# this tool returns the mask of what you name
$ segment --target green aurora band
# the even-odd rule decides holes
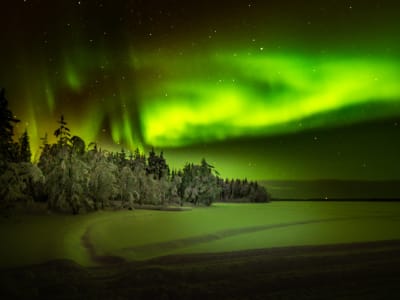
[[[176,56],[129,53],[127,60],[108,61],[105,55],[94,55],[87,51],[75,51],[63,65],[62,71],[52,78],[48,71],[38,72],[39,76],[28,81],[29,85],[24,87],[26,107],[22,112],[17,109],[17,115],[26,122],[34,149],[38,147],[39,137],[44,135],[45,131],[56,126],[55,121],[60,113],[65,113],[73,131],[88,141],[98,141],[112,147],[109,138],[116,144],[129,149],[151,146],[169,148],[250,136],[265,136],[297,132],[308,129],[342,125],[400,115],[400,62],[394,57],[372,57],[362,58],[344,55],[335,57],[300,54],[279,54],[260,49],[258,53],[211,54]],[[365,112],[365,108],[372,103],[380,108]]]
[[[214,76],[203,74],[200,66],[193,68],[191,63],[172,62],[176,65],[164,65],[166,74],[169,70],[179,70],[178,79],[176,72],[170,80],[167,75],[165,80],[153,89],[143,91],[142,98],[147,99],[141,106],[141,119],[144,137],[147,144],[163,147],[176,147],[194,143],[228,139],[235,137],[281,134],[310,128],[341,125],[345,122],[356,122],[383,117],[400,112],[396,104],[400,102],[400,66],[397,61],[389,59],[365,59],[349,58],[321,59],[301,56],[268,54],[253,56],[235,54],[215,57],[200,62]],[[378,101],[382,108],[366,115],[361,106]],[[339,120],[335,116],[340,110],[354,106],[354,111]],[[313,122],[308,121],[312,116]]]

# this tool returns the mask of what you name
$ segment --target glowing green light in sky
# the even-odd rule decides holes
[[[55,101],[53,92],[51,87],[47,84],[46,84],[45,88],[45,92],[46,96],[47,104],[48,107],[50,112],[52,112],[54,111]]]
[[[26,102],[38,104],[20,117],[31,124],[32,146],[38,150],[39,137],[48,132],[50,137],[60,113],[64,113],[74,134],[79,135],[89,142],[103,140],[115,142],[118,148],[126,147],[131,150],[148,145],[159,147],[175,147],[249,136],[265,136],[295,132],[313,128],[321,128],[399,115],[400,91],[400,64],[395,57],[375,56],[361,58],[350,55],[340,54],[334,56],[303,54],[279,54],[262,51],[250,55],[246,52],[219,54],[213,52],[193,53],[183,56],[175,56],[136,52],[127,54],[128,61],[115,58],[111,65],[105,54],[98,53],[90,58],[89,51],[84,51],[78,56],[75,50],[68,60],[64,58],[64,73],[52,77],[43,71],[41,76],[28,81]],[[363,108],[371,104],[378,104],[381,109],[365,112]],[[343,109],[349,109],[343,117]]]
[[[79,90],[81,87],[81,82],[78,76],[78,72],[74,69],[74,67],[69,64],[67,64],[65,68],[65,71],[66,81],[69,87],[73,90]]]
[[[377,101],[384,105],[400,101],[400,86],[398,82],[400,75],[399,63],[389,59],[361,59],[341,57],[333,59],[322,59],[298,56],[286,56],[269,54],[257,56],[219,56],[210,62],[206,69],[213,74],[220,69],[224,72],[220,79],[214,77],[214,82],[207,80],[199,80],[197,74],[192,74],[192,78],[166,79],[160,87],[166,91],[164,96],[159,90],[153,89],[145,94],[146,100],[142,106],[141,114],[145,140],[148,144],[160,146],[180,146],[201,141],[219,140],[228,138],[252,135],[261,135],[288,132],[305,128],[286,126],[292,122],[300,122],[308,118],[321,115],[320,121],[312,126],[341,125],[335,124],[335,118],[329,118],[329,114],[333,115],[341,109],[366,104]],[[381,110],[374,115],[365,116],[361,109],[359,114],[353,114],[351,122],[381,117]]]

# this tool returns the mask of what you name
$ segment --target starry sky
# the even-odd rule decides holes
[[[396,1],[346,1],[338,0],[316,1],[244,1],[112,0],[51,1],[47,0],[5,0],[0,3],[1,13],[0,86],[5,88],[13,112],[22,120],[17,129],[18,134],[27,128],[31,139],[32,149],[37,157],[41,137],[47,132],[51,137],[59,115],[63,113],[73,133],[110,149],[162,149],[173,167],[180,167],[187,161],[198,161],[203,157],[214,163],[223,177],[246,177],[252,179],[352,179],[375,180],[400,179],[400,4]]]

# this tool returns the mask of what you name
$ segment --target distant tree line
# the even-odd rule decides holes
[[[238,179],[227,179],[223,180],[219,178],[217,180],[221,190],[220,196],[219,200],[225,202],[257,202],[255,203],[268,202],[269,200],[269,195],[266,190],[264,186],[259,185],[256,181],[249,181],[246,179],[242,180]]]
[[[123,149],[119,152],[111,152],[101,149],[94,142],[87,145],[81,137],[72,135],[63,116],[58,121],[58,128],[53,132],[58,142],[50,144],[46,134],[41,140],[41,153],[37,164],[31,163],[31,154],[28,134],[26,130],[18,140],[14,142],[14,125],[20,121],[15,118],[10,110],[3,89],[0,95],[0,210],[10,210],[18,203],[46,202],[49,210],[67,212],[75,214],[108,208],[132,208],[138,205],[209,205],[216,201],[267,202],[269,198],[265,188],[256,183],[245,180],[222,180],[215,169],[203,159],[200,164],[186,164],[182,170],[170,170],[162,152],[158,154],[152,149],[147,157],[137,149],[132,153],[126,153]]]

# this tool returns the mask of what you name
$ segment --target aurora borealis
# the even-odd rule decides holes
[[[178,80],[166,81],[161,84],[160,90],[147,91],[143,98],[150,99],[150,104],[143,105],[141,115],[145,141],[151,144],[164,147],[195,143],[197,141],[224,140],[228,138],[252,135],[267,135],[292,131],[299,131],[316,126],[337,125],[334,117],[326,118],[325,113],[336,114],[339,109],[354,106],[360,106],[379,100],[383,107],[397,101],[400,97],[400,87],[397,82],[400,77],[400,64],[393,60],[364,61],[350,58],[319,61],[305,57],[287,56],[278,56],[271,54],[248,56],[244,54],[232,57],[228,55],[220,57],[221,64],[212,65],[212,70],[223,70],[222,79],[202,80],[185,80],[194,70],[183,71]],[[347,122],[356,122],[397,113],[390,109],[378,111],[365,115],[361,112],[353,114]],[[306,119],[312,116],[317,116],[317,123],[309,124]],[[167,69],[176,69],[173,65]],[[209,64],[214,59],[208,58]],[[346,120],[339,120],[341,124]]]
[[[152,146],[164,150],[169,160],[179,167],[187,160],[196,161],[205,156],[217,165],[223,176],[271,179],[349,178],[354,179],[399,179],[400,147],[400,6],[394,1],[200,1],[87,1],[6,0],[2,2],[2,37],[0,86],[5,87],[12,109],[22,121],[18,131],[28,128],[34,153],[39,149],[40,137],[53,132],[59,115],[63,113],[74,134],[113,149],[147,149]]]

